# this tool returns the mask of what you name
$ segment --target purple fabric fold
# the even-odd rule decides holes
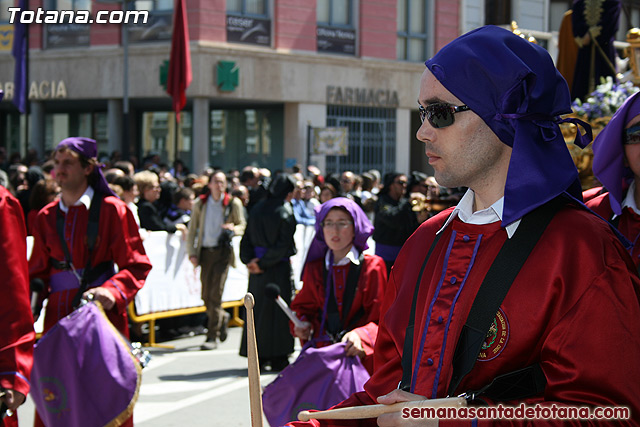
[[[347,357],[345,353],[345,343],[339,343],[316,349],[307,344],[295,362],[283,370],[274,381],[265,387],[262,397],[265,416],[271,426],[281,426],[290,421],[296,420],[298,411],[312,409],[325,410],[347,398],[353,393],[364,390],[364,384],[369,378],[369,374],[361,363],[358,357]]]
[[[49,284],[51,292],[59,292],[65,290],[78,289],[80,285],[77,277],[72,271],[66,270],[52,275]],[[91,283],[89,284],[88,289],[98,286],[100,286],[116,273],[112,268],[101,275]],[[82,277],[84,269],[75,270],[79,276]]]
[[[39,340],[34,349],[34,363],[31,377],[32,383],[31,394],[39,414],[47,427],[78,427],[106,425],[118,417],[121,421],[131,415],[141,380],[141,369],[137,361],[131,354],[128,344],[109,322],[101,308],[93,302],[82,306],[61,320],[46,334]]]

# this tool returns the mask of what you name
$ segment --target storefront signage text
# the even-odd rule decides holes
[[[65,82],[63,80],[57,81],[48,81],[44,80],[40,82],[32,81],[29,87],[28,99],[33,100],[62,99],[67,98],[67,91]],[[0,90],[4,90],[5,95],[5,99],[10,100],[14,97],[14,82],[5,82],[4,84],[0,83]]]
[[[333,86],[327,86],[327,90],[326,95],[328,104],[360,105],[382,107],[398,107],[399,104],[397,91],[378,89],[356,88]]]

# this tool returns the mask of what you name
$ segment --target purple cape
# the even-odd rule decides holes
[[[624,165],[624,154],[623,136],[624,130],[629,122],[640,113],[640,91],[628,98],[616,112],[610,121],[594,140],[593,147],[594,156],[592,169],[597,178],[609,192],[609,199],[612,210],[617,216],[622,213],[621,206],[626,186],[626,179],[634,175],[630,169]]]
[[[572,112],[570,95],[566,82],[554,66],[552,59],[546,50],[504,29],[494,26],[485,26],[472,31],[454,40],[443,48],[425,64],[439,82],[450,92],[467,105],[486,123],[502,142],[513,148],[504,193],[504,204],[503,225],[507,225],[539,206],[571,188],[576,188],[573,196],[580,197],[580,191],[575,187],[578,182],[578,174],[559,127],[560,115]],[[591,141],[590,127],[575,119],[566,119],[574,123],[579,122],[587,131],[586,138],[578,131],[575,143],[583,147]]]

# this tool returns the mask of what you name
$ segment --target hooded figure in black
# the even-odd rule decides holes
[[[412,210],[410,201],[404,195],[407,185],[407,175],[395,172],[385,174],[383,181],[384,185],[379,194],[375,208],[374,229],[373,238],[376,244],[375,249],[375,254],[383,258],[387,267],[387,272],[389,275],[392,266],[401,248],[410,235],[415,231],[418,225],[417,217]]]
[[[274,283],[279,287],[281,297],[290,305],[293,290],[292,271],[289,258],[296,252],[293,236],[297,225],[289,199],[295,187],[295,180],[289,174],[279,174],[270,185],[268,198],[260,201],[250,212],[245,233],[240,243],[240,258],[250,272],[248,291],[252,293],[255,299],[254,315],[256,327],[256,335],[259,361],[261,368],[270,363],[272,371],[279,371],[288,365],[288,356],[293,352],[294,341],[289,331],[289,320],[272,298],[267,298],[265,291],[267,284]],[[241,356],[247,356],[245,323],[240,351]]]

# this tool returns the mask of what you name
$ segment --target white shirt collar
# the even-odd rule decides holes
[[[334,259],[334,265],[340,266],[348,264],[350,262],[356,264],[354,265],[359,265],[359,251],[352,244],[351,250],[347,253],[345,257],[340,260],[336,261]],[[330,254],[331,250],[330,249],[326,251],[325,260],[325,265],[328,271],[330,265]]]
[[[634,195],[635,195],[636,184],[634,179],[634,181],[632,181],[630,186],[627,192],[625,199],[623,200],[622,207],[623,208],[627,207],[632,209],[636,214],[640,214],[640,209],[638,209],[637,204],[636,204]]]
[[[473,208],[475,193],[469,188],[458,204],[450,215],[441,229],[436,233],[439,233],[446,228],[453,219],[457,216],[464,223],[479,225],[487,224],[502,220],[504,204],[504,197],[502,197],[489,207],[479,211],[474,212]],[[505,226],[508,238],[511,238],[519,226],[521,218]]]
[[[91,205],[91,203],[94,193],[94,189],[89,185],[83,194],[72,206],[78,206],[81,204],[85,205],[86,209],[89,210]],[[61,197],[59,201],[59,206],[62,212],[67,213],[69,209],[64,203]]]

